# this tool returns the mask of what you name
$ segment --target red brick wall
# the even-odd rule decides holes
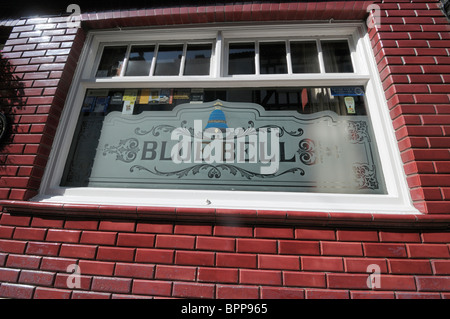
[[[336,214],[297,212],[283,215],[266,212],[241,212],[156,209],[142,216],[136,208],[107,208],[72,206],[69,217],[64,217],[65,206],[31,205],[24,201],[36,195],[67,93],[85,37],[84,29],[67,29],[60,18],[24,19],[15,21],[13,30],[4,51],[23,90],[20,107],[12,108],[13,131],[0,156],[0,199],[4,209],[0,219],[0,297],[25,298],[145,297],[266,298],[448,298],[450,294],[449,216],[450,212],[450,137],[450,26],[434,0],[413,1],[377,1],[381,9],[381,26],[369,32],[415,206],[426,215],[418,216]],[[330,1],[269,4],[208,6],[87,14],[82,15],[84,28],[96,28],[240,21],[322,19],[366,19],[366,6],[374,1]],[[78,264],[81,272],[81,288],[69,289],[66,284],[69,264]],[[369,289],[366,284],[369,264],[377,264],[381,270],[381,288]],[[229,215],[234,222],[227,221]]]
[[[450,298],[450,262],[449,249],[450,233],[446,230],[433,230],[335,227],[246,225],[233,226],[207,223],[182,223],[108,219],[84,219],[35,216],[16,216],[5,213],[0,218],[0,296],[16,298],[112,298],[133,297],[276,298]],[[78,264],[81,275],[81,286],[76,289],[67,289],[68,266],[72,264]],[[381,271],[380,288],[370,289],[366,285],[369,265],[378,265]]]
[[[411,194],[416,207],[422,212],[436,214],[441,213],[446,214],[450,213],[450,151],[450,42],[450,24],[438,7],[438,1],[405,1],[385,1],[380,6],[382,10],[381,25],[377,30],[373,29],[370,33],[373,47],[397,137]]]

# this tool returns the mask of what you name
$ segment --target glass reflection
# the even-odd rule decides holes
[[[229,45],[228,75],[240,74],[255,74],[255,43],[233,43]]]
[[[96,72],[96,77],[108,77],[119,76],[123,67],[123,63],[127,49],[127,46],[122,46],[118,47],[105,47],[102,56],[97,73]]]
[[[259,47],[260,63],[260,74],[283,74],[287,73],[286,48],[285,42],[279,42],[277,43],[260,43]]]
[[[154,46],[133,46],[130,52],[129,59],[125,76],[148,76],[150,72],[151,65],[154,54]]]
[[[321,43],[326,73],[346,73],[353,72],[353,66],[352,64],[348,42],[344,40],[329,40],[325,41],[321,41]]]
[[[179,75],[180,70],[181,58],[183,54],[183,45],[162,45],[164,46],[159,46],[157,56],[155,72],[155,75],[162,76]]]
[[[316,42],[309,41],[307,42],[291,42],[290,44],[293,73],[320,73],[320,70],[318,56],[318,52]]]
[[[209,75],[210,71],[210,61],[211,57],[212,45],[210,44],[199,44],[195,45],[188,45],[186,54],[184,75]]]

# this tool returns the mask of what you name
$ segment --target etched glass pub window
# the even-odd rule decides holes
[[[81,58],[63,117],[65,130],[58,134],[41,193],[42,200],[97,203],[106,201],[119,204],[140,203],[147,205],[177,205],[277,209],[307,209],[360,211],[361,207],[367,211],[411,211],[406,182],[402,180],[401,161],[395,150],[395,138],[387,120],[389,113],[384,111],[376,80],[377,67],[370,62],[371,47],[360,26],[343,24],[339,29],[332,26],[279,26],[263,29],[256,27],[194,28],[189,31],[152,30],[93,32],[89,36]]]
[[[175,88],[91,89],[86,92],[70,154],[63,177],[62,185],[72,187],[118,187],[238,190],[288,191],[347,193],[385,193],[384,182],[370,121],[367,115],[363,87],[344,87],[218,88]]]

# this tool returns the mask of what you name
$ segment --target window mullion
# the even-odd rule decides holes
[[[122,68],[119,76],[122,77],[124,76],[127,66],[130,54],[132,45],[130,45],[132,44],[128,45],[124,60],[122,64]]]
[[[255,73],[256,75],[260,75],[260,63],[259,46],[259,41],[255,41]]]
[[[318,56],[320,69],[320,73],[325,73],[325,66],[324,61],[322,48],[321,43],[319,39],[317,39],[316,42],[318,52]]]
[[[223,76],[222,70],[224,70],[228,63],[227,64],[227,59],[224,58],[223,51],[223,39],[222,32],[218,31],[215,46],[213,46],[213,58],[212,60],[210,72],[213,77],[217,78]]]
[[[288,39],[285,43],[286,45],[286,58],[288,74],[291,75],[293,74],[292,59],[291,57],[290,42]]]
[[[183,76],[184,71],[185,67],[186,56],[187,50],[187,45],[186,41],[183,45],[183,53],[181,58],[180,65],[179,76]]]
[[[150,72],[149,76],[153,76],[154,74],[154,73],[156,66],[156,61],[159,50],[159,45],[158,42],[155,46],[154,52],[155,52],[153,57],[151,65]]]

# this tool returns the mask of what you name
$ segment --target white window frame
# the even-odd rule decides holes
[[[51,203],[73,203],[168,207],[198,207],[263,210],[387,214],[421,214],[412,204],[392,123],[365,24],[355,23],[281,24],[247,24],[197,27],[148,28],[144,30],[89,31],[66,101],[39,193],[33,200]],[[343,194],[246,191],[151,189],[135,189],[76,187],[59,187],[79,116],[82,103],[86,89],[141,88],[208,88],[308,86],[345,86],[365,86],[367,107],[374,131],[387,191],[386,195]],[[267,41],[280,39],[294,41],[312,40],[345,39],[349,42],[354,69],[354,73],[325,73],[318,43],[321,73],[307,74],[283,74],[227,75],[227,43],[235,41]],[[101,54],[97,54],[103,45],[171,43],[195,42],[202,43],[213,41],[210,76],[165,76],[94,78]]]

